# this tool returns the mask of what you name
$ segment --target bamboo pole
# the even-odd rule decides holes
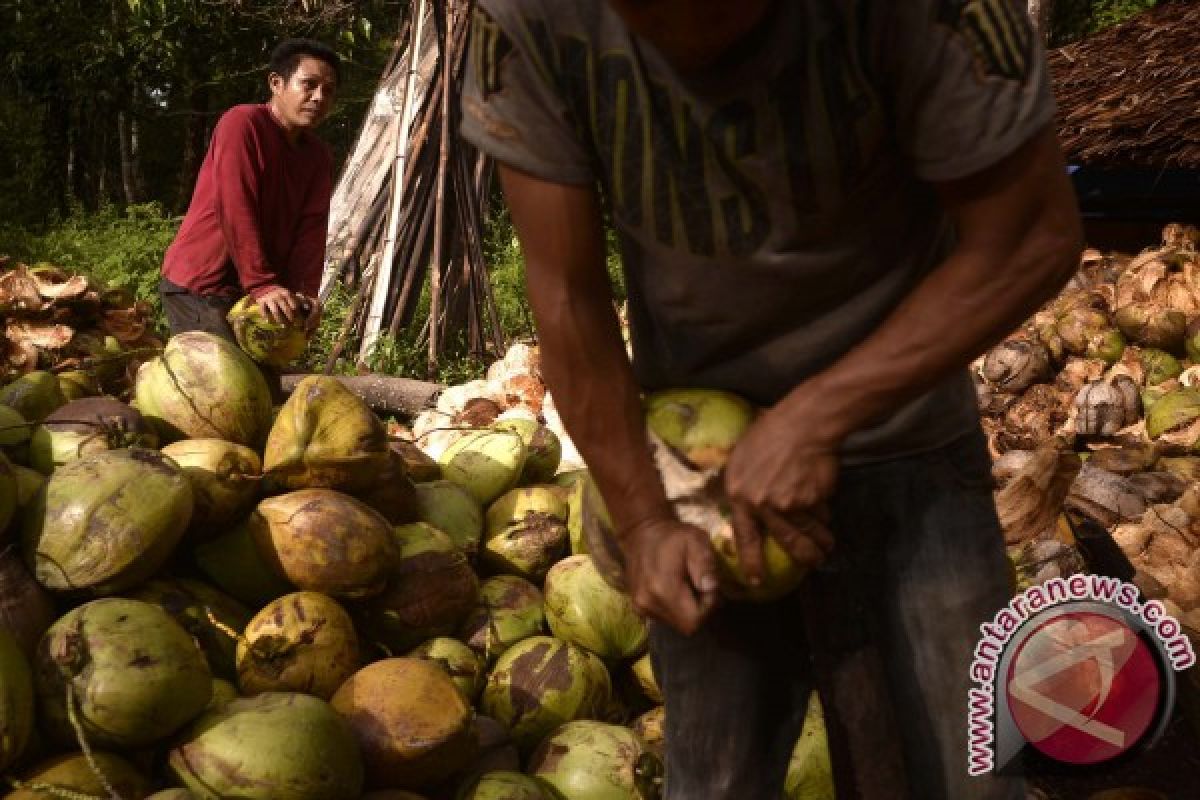
[[[441,300],[444,240],[445,192],[449,153],[450,105],[450,91],[452,83],[451,34],[453,0],[442,0],[445,21],[442,36],[442,66],[443,76],[442,85],[440,146],[435,199],[435,210],[433,256],[430,266],[431,296],[427,373],[430,377],[436,374],[440,352],[439,319],[442,304]]]

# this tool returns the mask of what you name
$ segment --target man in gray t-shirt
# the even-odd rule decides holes
[[[794,704],[752,688],[756,646],[773,637],[804,638],[793,672],[809,674],[827,696],[840,791],[905,796],[893,781],[906,780],[914,797],[1015,797],[1019,781],[979,781],[964,789],[966,692],[971,631],[1005,601],[1002,546],[987,486],[968,363],[1051,296],[1075,269],[1080,237],[1076,208],[1050,124],[1054,113],[1043,54],[1021,5],[1004,0],[480,0],[473,28],[463,112],[463,135],[495,157],[525,256],[547,383],[612,512],[634,601],[653,620],[652,651],[667,700],[668,791],[671,798],[778,796],[778,753],[749,769],[754,750],[783,752],[808,693]],[[717,602],[712,552],[703,533],[674,519],[646,449],[639,393],[683,385],[731,390],[768,409],[738,445],[726,472],[740,554],[752,576],[761,568],[761,536],[771,533],[800,561],[823,564],[792,604],[748,609]],[[850,623],[873,631],[838,651],[871,654],[888,664],[864,669],[856,685],[886,683],[876,696],[898,715],[937,715],[928,704],[943,700],[958,718],[927,728],[938,744],[919,745],[919,728],[897,733],[895,764],[871,774],[855,757],[869,748],[850,701],[837,702],[846,660],[820,665],[832,610],[802,624],[820,603],[862,607]],[[625,358],[604,270],[602,208],[617,231],[628,293],[633,359]],[[737,714],[773,704],[787,710],[773,723],[765,717],[733,746]],[[918,665],[930,643],[913,620],[936,612],[949,645]],[[703,685],[705,714],[684,701]],[[882,572],[868,580],[867,562],[890,565]],[[722,672],[720,653],[743,655]]]

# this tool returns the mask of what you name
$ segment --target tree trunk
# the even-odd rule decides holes
[[[197,176],[207,148],[207,118],[209,95],[208,87],[196,86],[189,91],[182,160],[179,172],[179,182],[174,208],[178,212],[182,213],[189,205]]]
[[[120,171],[124,202],[131,205],[142,202],[143,195],[140,177],[137,122],[133,112],[129,110],[120,110],[117,116],[118,135],[120,162]]]
[[[1048,42],[1050,37],[1050,23],[1053,4],[1053,0],[1028,0],[1028,10],[1031,18],[1043,42]]]
[[[336,376],[337,380],[346,388],[361,398],[375,413],[412,416],[433,405],[439,392],[444,389],[444,385],[399,377],[383,375],[364,375],[360,376]],[[301,380],[311,376],[304,374],[286,374],[280,377],[284,394],[290,394]]]

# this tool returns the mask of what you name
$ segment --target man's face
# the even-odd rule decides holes
[[[683,72],[709,66],[752,30],[763,18],[775,0],[608,0],[609,4],[634,34],[646,40],[675,67]]]
[[[273,108],[286,130],[293,131],[313,129],[323,121],[331,111],[337,86],[337,78],[332,66],[320,59],[306,56],[301,58],[296,68],[287,79],[277,73],[272,73],[269,79]]]

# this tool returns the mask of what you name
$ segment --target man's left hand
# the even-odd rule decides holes
[[[816,566],[835,545],[828,526],[830,519],[827,503],[834,491],[838,467],[836,451],[840,439],[812,417],[806,421],[802,400],[794,394],[789,399],[762,414],[738,442],[726,466],[725,486],[731,505],[739,560],[750,584],[760,583],[763,572],[763,534],[770,535],[802,566]]]

